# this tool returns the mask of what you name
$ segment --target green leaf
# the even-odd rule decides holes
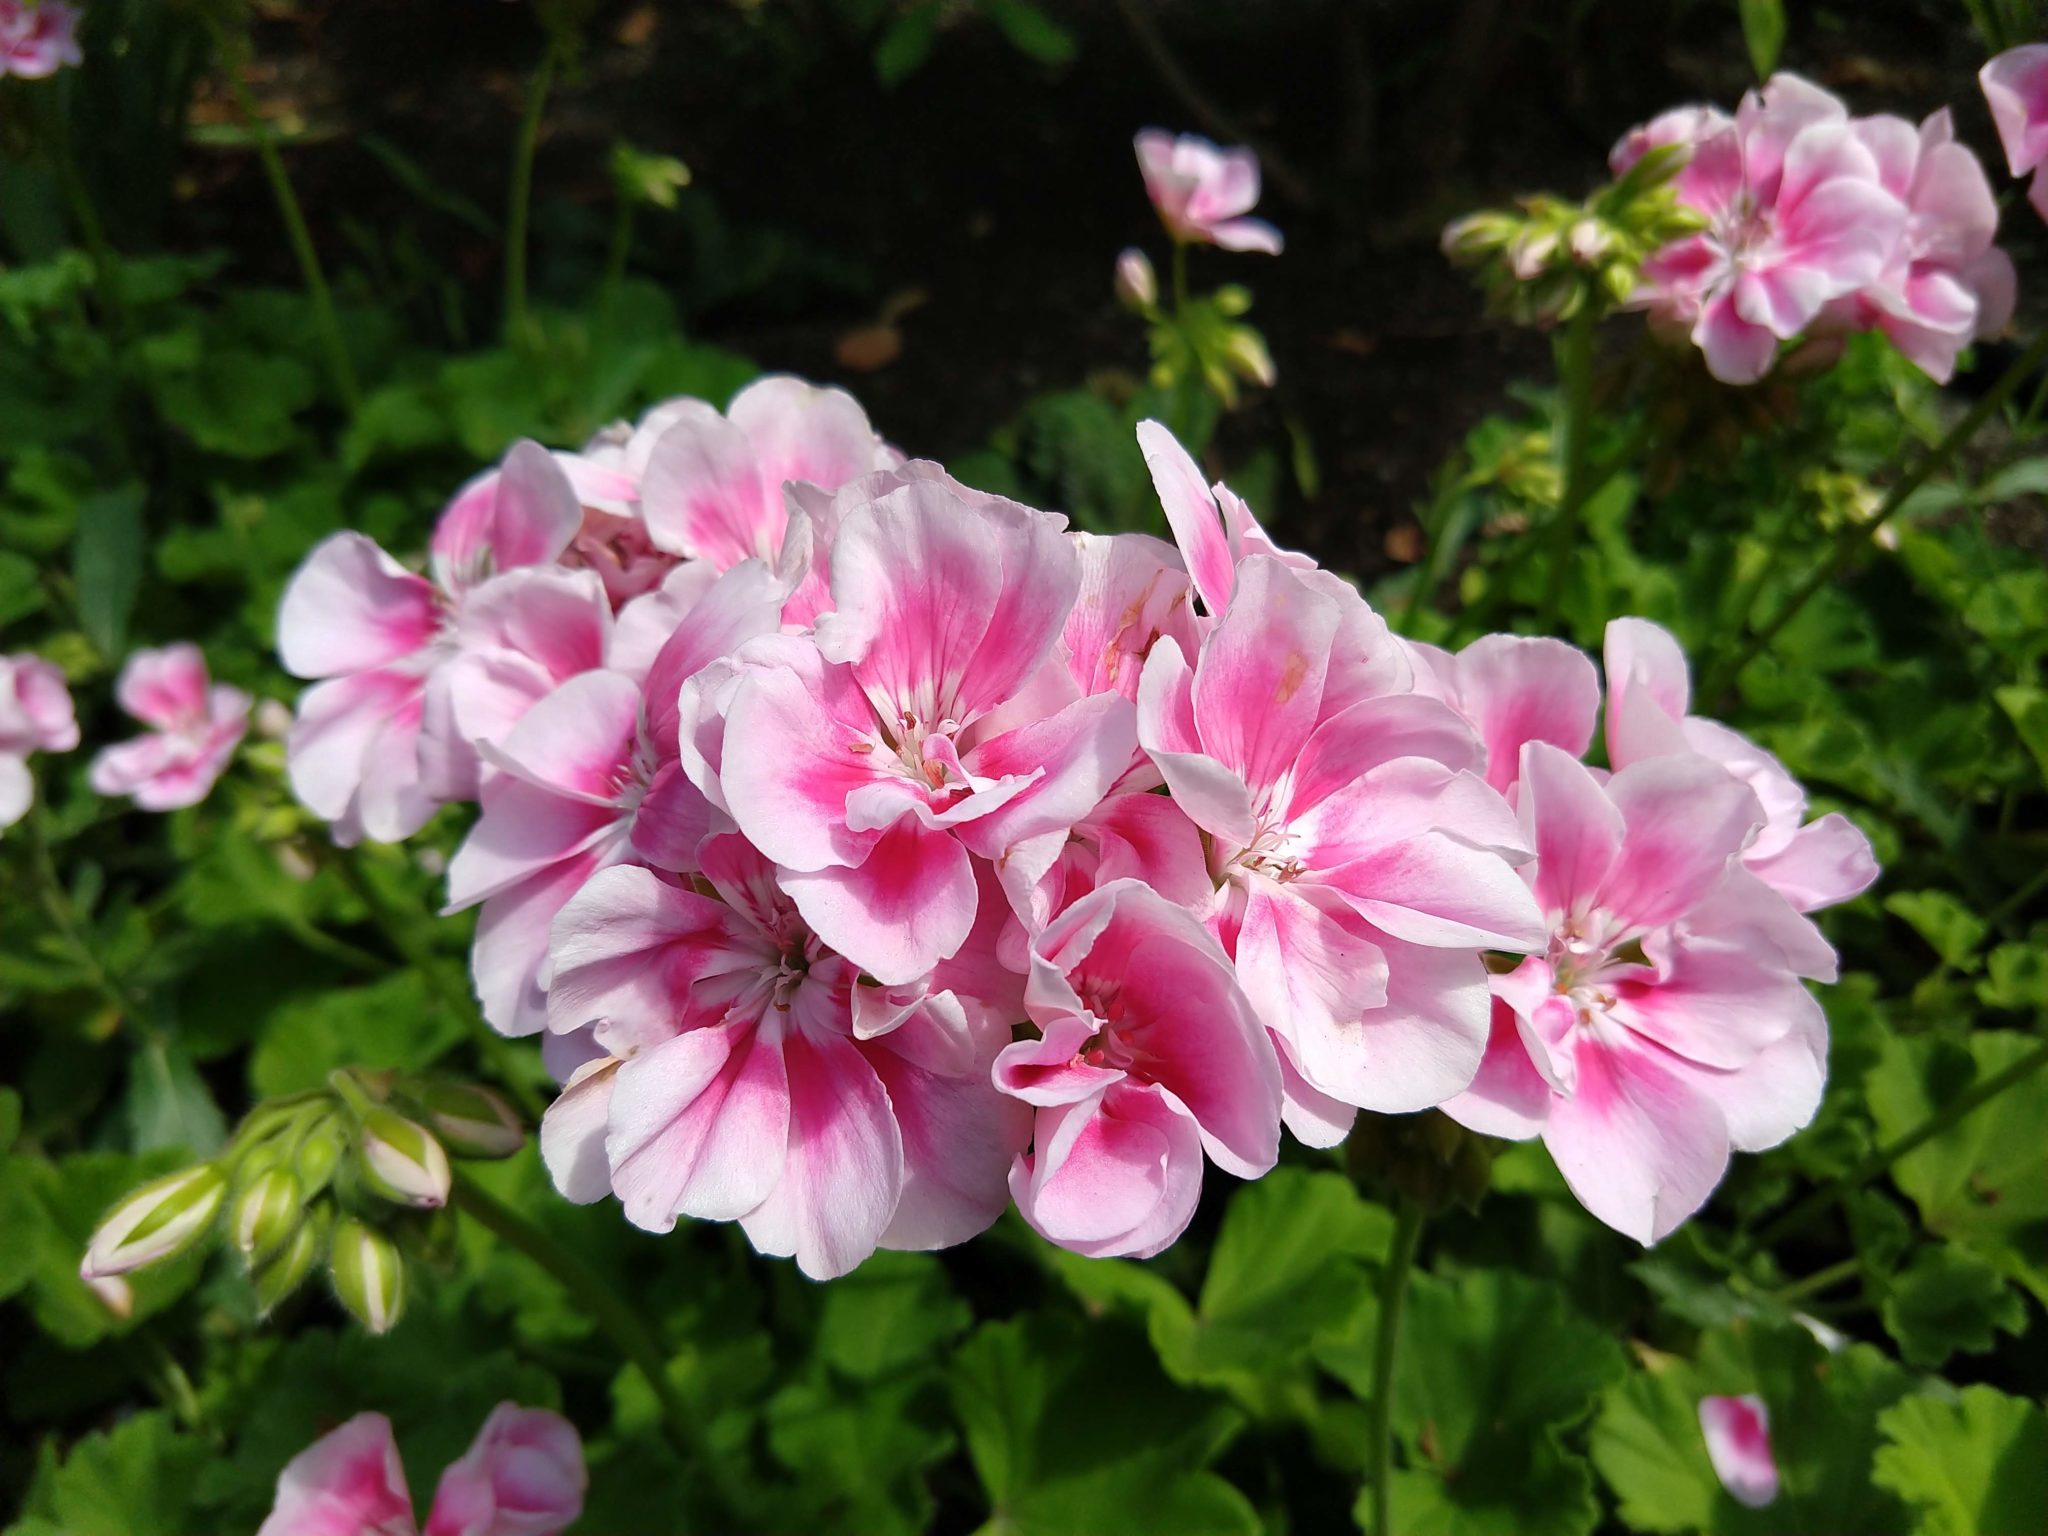
[[[921,1380],[888,1382],[848,1394],[817,1383],[794,1383],[776,1394],[765,1412],[769,1444],[777,1459],[795,1476],[798,1496],[810,1506],[802,1523],[782,1528],[858,1531],[864,1536],[916,1536],[929,1528],[934,1507],[924,1473],[953,1453],[953,1436],[931,1423]]]
[[[2027,1284],[2036,1295],[2048,1303],[2048,1136],[2048,1070],[2037,1070],[1899,1159],[1890,1172],[1895,1183],[1915,1204],[1927,1230],[1962,1242]],[[2039,1039],[2022,1033],[1979,1029],[1960,1042],[1926,1035],[1886,1039],[1877,1065],[1865,1077],[1865,1089],[1881,1142],[1891,1142],[1914,1130],[1962,1092],[2040,1049]]]
[[[80,624],[102,656],[111,662],[122,656],[142,573],[144,538],[142,512],[144,493],[141,484],[134,483],[85,497],[79,503],[73,558]]]
[[[6,1536],[193,1536],[206,1528],[196,1515],[194,1498],[201,1471],[213,1454],[203,1440],[178,1434],[165,1413],[151,1412],[134,1415],[107,1432],[90,1435],[73,1445],[60,1462],[47,1444],[19,1522],[8,1528]]]
[[[1988,1262],[1955,1245],[1939,1244],[1922,1248],[1905,1270],[1894,1278],[1882,1308],[1883,1319],[1909,1364],[1938,1370],[1954,1352],[1982,1353],[1992,1348],[1998,1331],[2022,1333],[2028,1319],[2024,1303]]]
[[[884,87],[893,87],[921,67],[929,56],[935,43],[942,11],[936,0],[919,0],[916,4],[897,18],[889,27],[875,47],[873,58],[877,78]]]
[[[2048,1508],[2048,1415],[2038,1406],[1982,1385],[1965,1388],[1953,1403],[1930,1397],[1910,1397],[1888,1409],[1879,1420],[1886,1442],[1876,1453],[1873,1481],[1897,1494],[1916,1510],[1915,1536],[2037,1536]]]
[[[184,1048],[150,1039],[131,1058],[127,1103],[132,1149],[139,1153],[166,1147],[179,1148],[195,1158],[210,1157],[225,1142],[225,1119]]]
[[[1926,941],[1944,963],[1965,972],[1976,968],[1976,952],[1987,932],[1985,922],[1949,892],[1940,890],[1898,891],[1885,898],[1885,909],[1909,924]]]
[[[2037,687],[2005,686],[1993,689],[1994,697],[2010,718],[2019,737],[2032,755],[2044,778],[2048,778],[2048,691]]]
[[[983,8],[1014,47],[1040,63],[1056,67],[1070,63],[1076,52],[1074,36],[1029,0],[982,0]]]
[[[943,1344],[966,1330],[973,1320],[968,1307],[952,1292],[939,1261],[925,1254],[879,1252],[825,1290],[817,1341],[819,1356],[837,1370],[856,1379],[874,1380],[932,1359]]]
[[[290,1000],[274,1012],[249,1060],[250,1084],[258,1096],[273,1097],[320,1087],[336,1067],[397,1068],[414,1072],[429,1066],[461,1037],[464,1027],[448,1010],[433,1004],[431,991],[417,971],[406,969],[362,987],[338,989]]]
[[[1870,1346],[1852,1345],[1830,1355],[1803,1328],[1754,1325],[1706,1335],[1696,1362],[1661,1356],[1608,1389],[1602,1400],[1590,1443],[1592,1462],[1618,1500],[1621,1522],[1632,1531],[1664,1533],[1706,1532],[1710,1536],[1812,1536],[1821,1531],[1871,1536],[1904,1536],[1906,1514],[1890,1496],[1872,1488],[1870,1472],[1879,1412],[1904,1395],[1911,1381],[1899,1367]],[[1725,1492],[1708,1459],[1697,1413],[1702,1396],[1755,1393],[1765,1402],[1781,1484],[1778,1499],[1763,1509],[1747,1509]]]
[[[1757,78],[1764,81],[1775,69],[1785,39],[1787,24],[1782,0],[1737,0],[1745,43]]]
[[[2048,1007],[2048,947],[2038,942],[2001,944],[1987,956],[1986,978],[1976,984],[1978,999],[1990,1008],[2031,1013]]]
[[[1242,1493],[1205,1467],[1235,1433],[1239,1421],[1232,1411],[1171,1387],[1161,1376],[1143,1339],[1114,1325],[1037,1312],[1011,1321],[985,1324],[958,1350],[951,1376],[952,1394],[971,1458],[991,1504],[990,1536],[1258,1536],[1263,1527]]]
[[[1581,1459],[1566,1453],[1560,1435],[1587,1416],[1602,1389],[1623,1376],[1625,1360],[1614,1339],[1573,1311],[1564,1291],[1548,1282],[1504,1270],[1482,1270],[1448,1282],[1420,1274],[1412,1281],[1392,1395],[1392,1419],[1408,1459],[1391,1486],[1396,1530],[1419,1533],[1499,1533],[1503,1536],[1587,1536],[1599,1518],[1590,1475]]]
[[[214,344],[193,333],[173,333],[145,342],[144,351],[153,364],[148,374],[158,408],[169,422],[185,431],[200,449],[229,457],[260,460],[290,447],[298,434],[293,418],[314,402],[317,381],[308,366],[293,358]]]

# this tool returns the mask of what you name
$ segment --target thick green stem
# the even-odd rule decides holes
[[[1381,1277],[1369,1431],[1367,1475],[1375,1514],[1368,1536],[1392,1536],[1390,1479],[1392,1460],[1392,1397],[1402,1311],[1424,1220],[1424,1210],[1414,1200],[1404,1200],[1398,1208],[1395,1231]]]
[[[1912,468],[1897,480],[1870,521],[1845,527],[1826,558],[1793,593],[1765,626],[1752,634],[1731,660],[1712,669],[1701,696],[1713,700],[1731,686],[1749,663],[1761,654],[1819,592],[1835,582],[1846,565],[1895,517],[1915,492],[1949,463],[2048,356],[2048,331],[2044,331],[1960,420]]]
[[[679,1452],[690,1458],[707,1478],[713,1501],[727,1506],[722,1516],[731,1519],[734,1481],[727,1460],[708,1444],[705,1428],[669,1378],[665,1351],[652,1327],[627,1300],[579,1256],[465,1176],[458,1176],[452,1187],[452,1205],[551,1276],[610,1339],[623,1358],[643,1375],[657,1401],[666,1433]]]
[[[1787,1235],[1802,1228],[1828,1208],[1889,1170],[1895,1163],[2048,1064],[2048,1040],[1944,1104],[1918,1126],[1875,1151],[1849,1171],[1805,1198],[1742,1243],[1740,1252],[1744,1255],[1768,1248]]]
[[[609,334],[614,320],[618,296],[623,284],[630,257],[635,210],[633,202],[621,192],[616,206],[612,233],[600,289],[598,327],[601,334]]]
[[[1560,384],[1563,392],[1562,440],[1563,480],[1558,507],[1552,519],[1542,623],[1545,633],[1555,629],[1560,615],[1583,509],[1591,490],[1589,471],[1594,330],[1597,316],[1592,302],[1584,302],[1569,321],[1559,351]]]
[[[256,150],[296,260],[337,392],[352,413],[360,407],[360,388],[333,302],[331,291],[275,138],[244,81],[239,62],[232,59],[226,73],[243,124]]]
[[[516,144],[508,200],[504,270],[504,323],[507,340],[517,342],[526,338],[528,327],[527,290],[527,243],[533,171],[539,131],[557,60],[558,46],[552,39],[530,83]]]

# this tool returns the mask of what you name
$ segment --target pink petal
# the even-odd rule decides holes
[[[156,650],[141,650],[132,654],[123,666],[116,688],[117,703],[129,715],[160,730],[173,730],[206,719],[209,712],[209,679],[205,660],[197,645],[179,643]]]
[[[1161,635],[1174,635],[1187,651],[1195,648],[1191,587],[1185,567],[1171,546],[1141,534],[1095,535],[1073,534],[1082,574],[1078,596],[1061,633],[1071,675],[1083,694],[1114,692],[1134,701],[1146,654]]]
[[[857,868],[828,868],[814,872],[784,869],[781,884],[817,937],[885,985],[913,981],[959,949],[973,926],[977,903],[976,884],[966,849],[947,832],[928,829],[914,818],[904,818],[878,836]]]
[[[616,808],[631,771],[638,737],[641,691],[627,676],[604,671],[589,671],[568,679],[529,710],[502,742],[483,750],[493,766],[535,788],[595,806]]]
[[[1370,771],[1400,758],[1426,759],[1456,773],[1483,767],[1482,747],[1468,724],[1446,704],[1419,694],[1398,694],[1363,701],[1322,720],[1304,746],[1290,773],[1285,805],[1289,819],[1303,818],[1331,797],[1345,792]]]
[[[1234,251],[1253,251],[1276,255],[1282,252],[1285,240],[1276,227],[1264,221],[1253,219],[1232,219],[1208,226],[1210,241],[1222,249]]]
[[[642,1050],[619,1066],[612,1089],[607,1147],[614,1186],[629,1220],[648,1231],[669,1232],[679,1214],[714,1220],[736,1219],[761,1205],[784,1175],[794,1114],[782,1039],[747,1018],[736,1018],[727,1024],[691,1030]]]
[[[1765,819],[1754,793],[1720,767],[1702,758],[1673,756],[1634,764],[1613,775],[1605,791],[1626,826],[1620,849],[1601,889],[1600,904],[1635,927],[1656,927],[1680,917],[1708,894]]]
[[[1165,1249],[1184,1231],[1198,1204],[1202,1171],[1201,1142],[1193,1118],[1162,1089],[1119,1083],[1097,1100],[1039,1110],[1035,1120],[1033,1153],[1018,1159],[1010,1174],[1010,1192],[1026,1222],[1049,1241],[1089,1257],[1149,1257]]]
[[[612,1031],[652,1042],[693,1023],[717,1022],[717,1017],[696,1017],[691,995],[693,986],[704,978],[735,973],[760,963],[767,946],[749,933],[729,906],[635,866],[615,866],[595,873],[555,915],[547,944],[552,970],[547,997],[550,1027],[560,1032],[602,1019]]]
[[[434,802],[418,789],[417,758],[413,748],[421,704],[421,679],[410,672],[382,669],[331,679],[306,691],[287,742],[287,768],[294,795],[323,820],[338,821],[351,813],[373,773],[379,780],[397,823],[411,822],[398,836],[410,835],[431,813]],[[410,795],[400,786],[410,781]]]
[[[1701,348],[1710,375],[1724,383],[1744,385],[1756,382],[1768,372],[1776,353],[1778,339],[1767,327],[1752,323],[1738,314],[1732,294],[1724,291],[1706,301],[1692,330],[1692,341]]]
[[[424,1536],[556,1536],[581,1516],[587,1482],[581,1441],[573,1425],[556,1413],[503,1402],[492,1411],[465,1455],[443,1471]]]
[[[1140,681],[1137,706],[1139,740],[1171,790],[1175,802],[1198,826],[1235,846],[1247,845],[1257,831],[1249,789],[1237,773],[1204,753],[1195,722],[1192,703],[1193,675],[1176,641],[1161,639],[1148,659]]]
[[[1159,499],[1197,593],[1210,616],[1220,615],[1229,603],[1235,579],[1235,559],[1222,527],[1218,506],[1195,462],[1168,429],[1154,420],[1141,421],[1136,434]]]
[[[1779,1477],[1771,1446],[1767,1411],[1762,1399],[1751,1393],[1738,1396],[1705,1396],[1699,1401],[1698,1416],[1709,1459],[1719,1480],[1734,1500],[1750,1508],[1768,1507],[1778,1495]]]
[[[544,1112],[539,1132],[539,1151],[555,1188],[566,1200],[589,1205],[612,1195],[611,1174],[605,1145],[608,1128],[612,1085],[618,1062],[608,1056],[586,1062],[576,1069],[553,1104]]]
[[[1621,848],[1625,831],[1624,817],[1589,770],[1561,751],[1540,742],[1524,747],[1519,790],[1519,814],[1536,852],[1532,888],[1538,904],[1547,913],[1583,914],[1601,895]]]
[[[781,546],[785,517],[779,489],[764,483],[753,443],[744,430],[701,401],[679,402],[675,415],[656,440],[641,482],[641,511],[654,545],[675,554],[707,560],[721,570],[753,556],[772,561]]]
[[[1550,1112],[1552,1089],[1532,1060],[1513,1010],[1497,998],[1493,1004],[1490,1031],[1484,1056],[1470,1087],[1438,1106],[1453,1120],[1479,1133],[1514,1140],[1527,1140],[1541,1133]]]
[[[469,966],[483,1017],[500,1033],[518,1038],[539,1032],[548,1025],[549,1009],[541,978],[548,956],[548,935],[555,916],[593,874],[624,855],[623,839],[597,841],[488,898],[481,906]]]
[[[783,483],[797,480],[832,490],[885,465],[879,461],[880,443],[859,403],[842,389],[816,386],[790,376],[769,374],[740,389],[727,407],[727,419],[744,431],[753,448],[762,484],[779,508]]]
[[[1119,694],[1103,693],[1075,701],[1057,713],[978,744],[967,756],[965,766],[970,773],[997,779],[1038,773],[1036,781],[997,809],[961,827],[960,838],[973,852],[995,859],[1020,841],[1051,832],[1065,832],[1095,809],[1128,768],[1137,749],[1135,708]]]
[[[1468,645],[1456,658],[1457,706],[1477,729],[1484,744],[1485,778],[1494,789],[1506,792],[1518,774],[1523,743],[1543,740],[1578,758],[1590,744],[1600,706],[1600,680],[1590,658],[1575,647],[1554,639],[1491,634]]]
[[[1784,896],[1800,912],[1810,912],[1851,899],[1874,883],[1880,871],[1867,836],[1847,818],[1833,812],[1797,830],[1781,850],[1767,858],[1745,860],[1751,872]]]
[[[274,1505],[257,1536],[412,1536],[416,1530],[410,1497],[389,1420],[383,1414],[363,1412],[297,1454],[280,1473]]]
[[[379,668],[419,650],[432,638],[440,622],[433,588],[424,578],[411,574],[362,534],[344,532],[332,535],[313,550],[292,577],[280,603],[277,624],[279,657],[286,670],[299,677],[324,678]]]
[[[2030,44],[2004,51],[1985,64],[1978,76],[2014,177],[2021,176],[2048,160],[2048,44]]]
[[[1258,797],[1292,766],[1320,717],[1324,677],[1339,623],[1338,608],[1277,559],[1260,555],[1240,566],[1231,606],[1204,641],[1196,665],[1192,696],[1195,722],[1206,753],[1238,774]]]

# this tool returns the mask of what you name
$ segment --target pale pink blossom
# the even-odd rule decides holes
[[[581,1515],[587,1480],[581,1442],[573,1426],[558,1414],[505,1402],[493,1410],[465,1455],[444,1470],[424,1536],[559,1536]],[[365,1412],[349,1420],[296,1455],[279,1476],[273,1508],[256,1536],[420,1536],[390,1421],[381,1413]]]
[[[1407,641],[1407,648],[1416,660],[1416,691],[1444,701],[1470,725],[1479,738],[1484,753],[1484,777],[1492,787],[1511,798],[1525,742],[1546,741],[1576,757],[1584,755],[1596,729],[1601,703],[1600,677],[1589,656],[1568,643],[1549,638],[1496,634],[1480,637],[1454,655],[1428,645]]]
[[[1746,868],[1803,913],[1849,900],[1873,883],[1879,871],[1867,836],[1844,816],[1834,812],[1808,822],[1805,790],[1773,755],[1719,722],[1690,715],[1690,676],[1683,650],[1668,632],[1644,619],[1624,618],[1609,622],[1605,640],[1607,687],[1606,743],[1609,761],[1617,768],[1675,753],[1696,753],[1720,765],[1752,790],[1764,814],[1764,823],[1741,852]]]
[[[1554,746],[1526,745],[1517,789],[1519,813],[1537,857],[1524,871],[1550,931],[1547,950],[1493,981],[1496,998],[1486,1059],[1470,1090],[1442,1106],[1454,1119],[1484,1133],[1520,1138],[1540,1135],[1576,1197],[1600,1220],[1647,1245],[1661,1239],[1697,1211],[1724,1175],[1731,1152],[1775,1146],[1809,1120],[1818,1102],[1827,1058],[1825,1019],[1799,978],[1811,955],[1829,980],[1834,957],[1808,923],[1741,866],[1741,851],[1765,820],[1754,793],[1719,766],[1692,753],[1657,757],[1620,769],[1607,782]]]
[[[992,1223],[1004,1204],[1004,1173],[1026,1139],[1026,1110],[993,1091],[989,1066],[1009,1035],[1009,1005],[980,1002],[986,984],[1014,993],[982,943],[968,961],[904,988],[877,989],[823,942],[779,887],[775,868],[737,834],[721,834],[700,846],[697,882],[685,887],[646,869],[624,865],[601,872],[565,906],[554,925],[548,1005],[557,1029],[595,1021],[595,1040],[608,1054],[581,1067],[542,1123],[541,1150],[559,1190],[580,1203],[616,1194],[634,1225],[667,1232],[679,1217],[738,1221],[761,1252],[794,1256],[805,1274],[824,1280],[851,1270],[877,1247],[924,1249],[965,1241]]]
[[[1131,764],[1135,738],[1130,701],[1115,692],[1080,697],[1055,651],[1080,586],[1079,559],[1061,518],[967,490],[935,472],[915,468],[873,478],[831,538],[830,607],[809,637],[766,637],[743,650],[718,690],[716,762],[684,732],[684,762],[754,844],[779,865],[778,882],[820,938],[884,984],[907,983],[957,951],[975,922],[979,900],[970,857],[999,859],[1015,844],[1068,828],[1088,813]],[[1047,691],[1065,703],[1047,711]]]
[[[46,78],[62,67],[79,65],[83,58],[75,36],[79,17],[77,9],[63,0],[0,0],[0,79],[10,75],[24,79]]]
[[[1134,146],[1146,191],[1167,230],[1180,242],[1214,244],[1224,249],[1279,254],[1284,247],[1281,233],[1265,221],[1245,217],[1260,199],[1260,177],[1257,156],[1247,148],[1223,149],[1199,135],[1175,135],[1149,128],[1135,135]]]
[[[30,653],[0,656],[0,830],[12,825],[25,815],[33,799],[33,777],[26,763],[36,752],[68,752],[78,746],[79,738],[73,703],[61,668]]]
[[[540,981],[553,917],[595,871],[628,859],[675,870],[693,869],[696,846],[712,830],[715,811],[678,767],[677,699],[683,682],[748,639],[777,629],[784,588],[757,560],[727,571],[701,599],[683,609],[642,681],[611,667],[580,672],[540,699],[497,741],[481,749],[495,771],[481,789],[481,815],[449,865],[449,912],[482,904],[470,965],[485,1019],[506,1035],[527,1035],[544,1028],[548,1010]]]
[[[639,477],[640,513],[654,546],[675,555],[706,560],[720,570],[752,557],[774,564],[781,553],[787,520],[784,487],[794,481],[832,491],[873,471],[897,467],[903,458],[874,432],[861,406],[843,390],[812,385],[793,377],[771,375],[739,390],[723,415],[700,400],[670,402]]]
[[[1978,75],[2013,176],[2034,173],[2026,196],[2040,216],[2048,219],[2048,44],[2035,43],[2013,48],[1987,61]]]
[[[1854,293],[1879,279],[1907,222],[1907,207],[1883,185],[1876,156],[1863,144],[1840,101],[1795,76],[1781,74],[1745,98],[1732,123],[1701,117],[1682,130],[1700,134],[1674,184],[1679,200],[1707,220],[1707,229],[1672,243],[1645,262],[1643,301],[1664,325],[1686,327],[1716,379],[1751,384],[1768,372],[1780,343],[1807,331],[1830,301]]]
[[[1110,882],[1069,906],[1034,941],[1026,1001],[1039,1036],[1007,1046],[994,1063],[996,1085],[1035,1108],[1032,1151],[1019,1155],[1010,1172],[1010,1191],[1026,1221],[1049,1240],[1088,1256],[1148,1257],[1166,1248],[1185,1230],[1199,1199],[1203,1155],[1238,1177],[1258,1178],[1278,1156],[1282,1079],[1272,1044],[1218,944],[1196,917],[1135,879]]]
[[[130,741],[101,750],[89,769],[89,783],[96,794],[131,796],[142,810],[166,811],[196,804],[203,800],[231,759],[247,727],[252,701],[247,693],[229,685],[211,685],[204,657],[196,645],[181,642],[161,649],[136,651],[127,661],[117,683],[117,700],[124,711],[153,730]]]
[[[1266,555],[1299,570],[1315,569],[1311,557],[1276,547],[1245,502],[1220,482],[1208,486],[1191,456],[1164,425],[1148,419],[1137,426],[1137,438],[1163,511],[1185,563],[1186,570],[1209,618],[1220,615],[1229,604],[1238,564],[1253,555]]]
[[[1755,1393],[1736,1396],[1704,1396],[1698,1404],[1698,1417],[1710,1463],[1723,1487],[1738,1502],[1749,1508],[1764,1508],[1777,1499],[1779,1476],[1771,1444],[1767,1408]]]
[[[501,738],[530,705],[568,677],[602,664],[612,618],[599,577],[554,564],[580,525],[582,512],[556,459],[533,443],[519,443],[498,470],[464,487],[438,522],[431,544],[432,581],[408,571],[360,533],[336,533],[315,548],[295,574],[279,606],[278,639],[281,662],[294,675],[319,680],[303,697],[287,749],[292,788],[304,805],[332,824],[337,841],[399,841],[420,828],[439,803],[475,796],[481,780],[477,744]]]

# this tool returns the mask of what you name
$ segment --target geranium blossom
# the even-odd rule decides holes
[[[1025,1220],[1050,1240],[1089,1256],[1148,1257],[1174,1242],[1192,1218],[1199,1195],[1204,1154],[1240,1178],[1261,1176],[1277,1160],[1282,1080],[1272,1045],[1214,938],[1192,914],[1136,881],[1120,879],[1072,903],[1034,942],[1026,1001],[1040,1036],[1008,1046],[995,1061],[995,1081],[1005,1092],[1036,1107],[1032,1152],[1017,1157],[1009,1187]]]
[[[557,1536],[581,1515],[587,1482],[581,1442],[573,1426],[558,1414],[504,1402],[491,1412],[465,1455],[443,1472],[423,1536]],[[296,1455],[280,1474],[273,1508],[257,1536],[421,1536],[390,1422],[383,1414],[358,1414]]]
[[[60,668],[32,654],[0,655],[0,830],[12,825],[26,813],[33,800],[34,782],[26,760],[36,752],[67,752],[78,746],[79,736],[72,699]]]
[[[1000,1098],[989,1084],[990,1063],[1008,1036],[1006,1012],[984,1006],[979,993],[1013,991],[985,959],[967,962],[901,989],[875,989],[823,942],[778,885],[775,868],[740,836],[722,833],[700,847],[694,888],[629,865],[600,872],[562,911],[554,927],[549,1008],[557,1029],[596,1021],[596,1043],[609,1054],[581,1069],[543,1123],[542,1149],[558,1189],[583,1203],[616,1193],[634,1224],[663,1232],[680,1216],[739,1221],[759,1250],[794,1257],[805,1274],[826,1279],[850,1270],[877,1247],[930,1248],[962,1241],[985,1228],[1002,1209],[1006,1169],[1025,1141],[1024,1106]]]
[[[1731,1150],[1761,1150],[1806,1124],[1819,1100],[1826,1055],[1825,1019],[1799,979],[1805,957],[1819,951],[1808,973],[1832,980],[1832,954],[1817,937],[1788,948],[1784,935],[1809,924],[1741,865],[1741,851],[1765,821],[1755,794],[1720,766],[1693,753],[1656,757],[1624,767],[1606,781],[1556,747],[1538,742],[1525,747],[1518,785],[1519,812],[1537,856],[1524,872],[1550,931],[1547,949],[1496,979],[1491,1042],[1474,1086],[1443,1108],[1474,1130],[1517,1138],[1540,1134],[1575,1195],[1599,1219],[1647,1244],[1666,1236],[1700,1207],[1725,1172]]]
[[[1166,227],[1177,241],[1218,245],[1222,249],[1280,254],[1284,243],[1279,231],[1264,221],[1245,217],[1260,199],[1260,177],[1257,157],[1249,148],[1222,149],[1201,136],[1146,129],[1135,136],[1134,146],[1148,196]]]
[[[2026,196],[2041,217],[2048,218],[2048,119],[2048,44],[2034,43],[2010,49],[1987,62],[1978,76],[2013,176],[2034,174]]]
[[[46,78],[62,67],[79,65],[83,58],[75,36],[80,13],[64,0],[0,0],[0,79],[10,75],[24,79]]]
[[[232,686],[211,684],[203,655],[196,646],[184,642],[160,649],[137,651],[125,662],[115,693],[123,711],[154,730],[127,742],[101,750],[90,767],[89,781],[96,794],[131,796],[142,810],[163,811],[194,805],[204,799],[229,761],[246,730],[252,702],[248,694]]]

